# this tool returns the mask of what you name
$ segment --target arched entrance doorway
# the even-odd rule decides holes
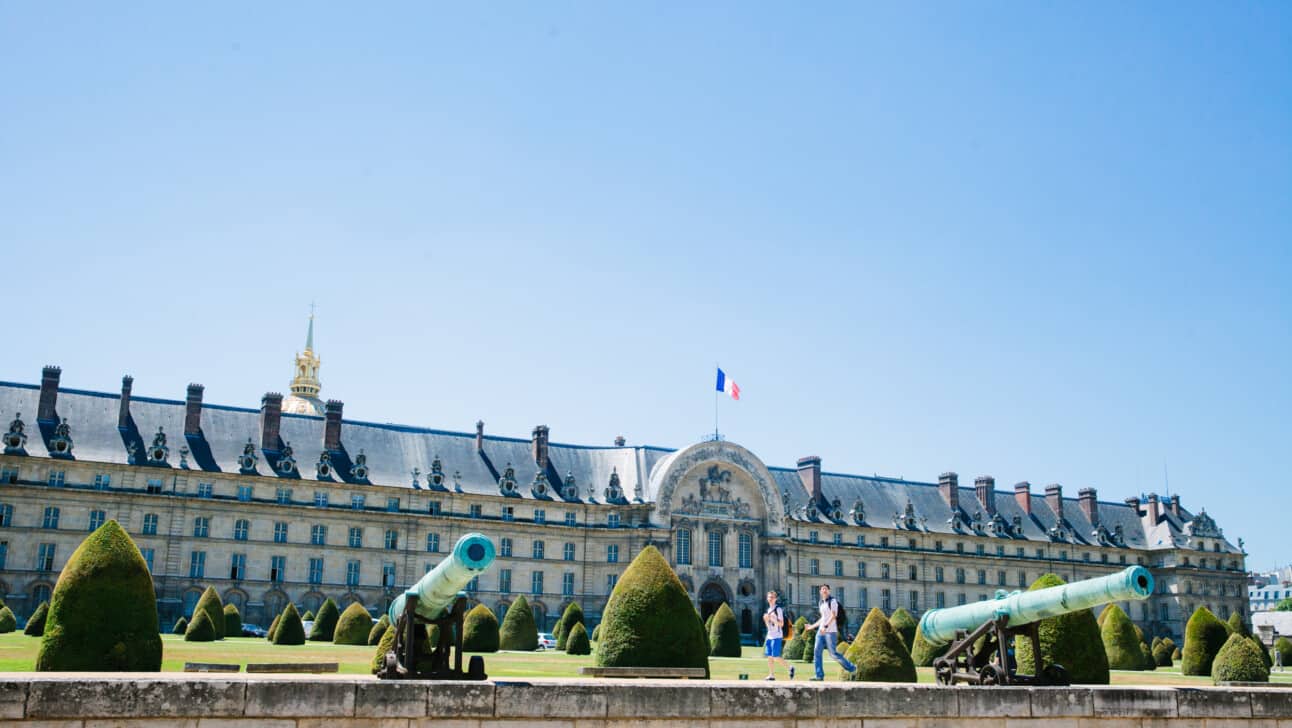
[[[711,580],[702,587],[698,595],[701,615],[702,620],[706,620],[725,602],[730,602],[730,596],[724,585],[719,581]]]

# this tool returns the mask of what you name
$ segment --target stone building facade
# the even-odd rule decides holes
[[[39,385],[0,382],[0,416],[9,421],[0,458],[0,593],[22,618],[49,596],[62,566],[86,533],[112,517],[132,534],[151,566],[164,624],[190,612],[204,587],[211,584],[251,622],[266,625],[289,601],[313,610],[329,595],[343,606],[357,600],[375,612],[439,561],[461,535],[475,530],[494,539],[500,558],[468,591],[501,615],[517,595],[527,596],[541,625],[551,626],[571,600],[596,621],[619,575],[641,548],[652,543],[667,556],[703,613],[729,602],[746,634],[755,636],[766,590],[778,590],[793,613],[811,613],[818,583],[831,583],[855,630],[868,608],[923,610],[989,598],[999,589],[1022,589],[1046,571],[1071,580],[1103,575],[1136,563],[1152,569],[1159,591],[1147,601],[1123,607],[1150,634],[1179,636],[1192,609],[1205,604],[1223,618],[1248,609],[1244,556],[1204,511],[1189,512],[1177,497],[1099,501],[1092,487],[1069,499],[1058,484],[999,493],[992,477],[979,477],[967,488],[950,471],[929,482],[825,472],[818,457],[802,457],[794,468],[769,467],[747,449],[728,441],[704,441],[679,450],[630,445],[584,446],[551,443],[547,426],[536,426],[528,439],[487,435],[481,421],[468,433],[344,420],[341,401],[322,402],[311,342],[295,367],[293,412],[286,412],[282,395],[267,392],[258,409],[206,404],[202,385],[189,385],[184,401],[135,396],[130,376],[117,394],[61,388],[61,370],[46,366]]]

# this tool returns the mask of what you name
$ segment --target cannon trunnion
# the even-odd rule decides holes
[[[396,630],[395,646],[384,657],[384,663],[377,674],[381,679],[486,680],[483,656],[472,656],[464,672],[462,650],[464,619],[468,604],[467,595],[460,590],[489,567],[495,557],[494,544],[485,536],[473,532],[460,538],[446,559],[392,602],[387,614]],[[438,639],[435,645],[427,645],[426,625],[438,626]]]

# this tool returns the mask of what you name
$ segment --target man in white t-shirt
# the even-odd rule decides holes
[[[777,595],[775,591],[769,591],[766,596],[768,608],[763,617],[767,629],[765,641],[765,655],[768,662],[769,672],[765,680],[774,680],[775,662],[777,659],[788,668],[788,677],[792,680],[796,671],[782,656],[786,619],[784,611],[777,603]]]
[[[815,676],[810,680],[817,681],[824,681],[824,674],[822,654],[827,649],[832,657],[849,673],[856,672],[856,667],[837,651],[838,628],[837,617],[839,608],[838,601],[831,596],[829,584],[822,584],[819,591],[821,600],[818,607],[820,616],[818,620],[806,626],[806,629],[817,629],[814,650]]]

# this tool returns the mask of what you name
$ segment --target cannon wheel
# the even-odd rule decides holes
[[[979,671],[979,685],[999,685],[1005,683],[1001,678],[999,668],[993,664],[987,664]]]
[[[1043,669],[1041,675],[1041,684],[1053,686],[1066,686],[1070,685],[1070,678],[1065,668],[1057,664],[1050,664]]]
[[[949,685],[953,685],[953,673],[954,669],[952,663],[948,660],[944,658],[938,658],[933,664],[935,675],[935,679],[938,684]]]
[[[469,658],[467,679],[474,680],[483,680],[487,678],[485,671],[484,661],[482,656],[477,655]]]

